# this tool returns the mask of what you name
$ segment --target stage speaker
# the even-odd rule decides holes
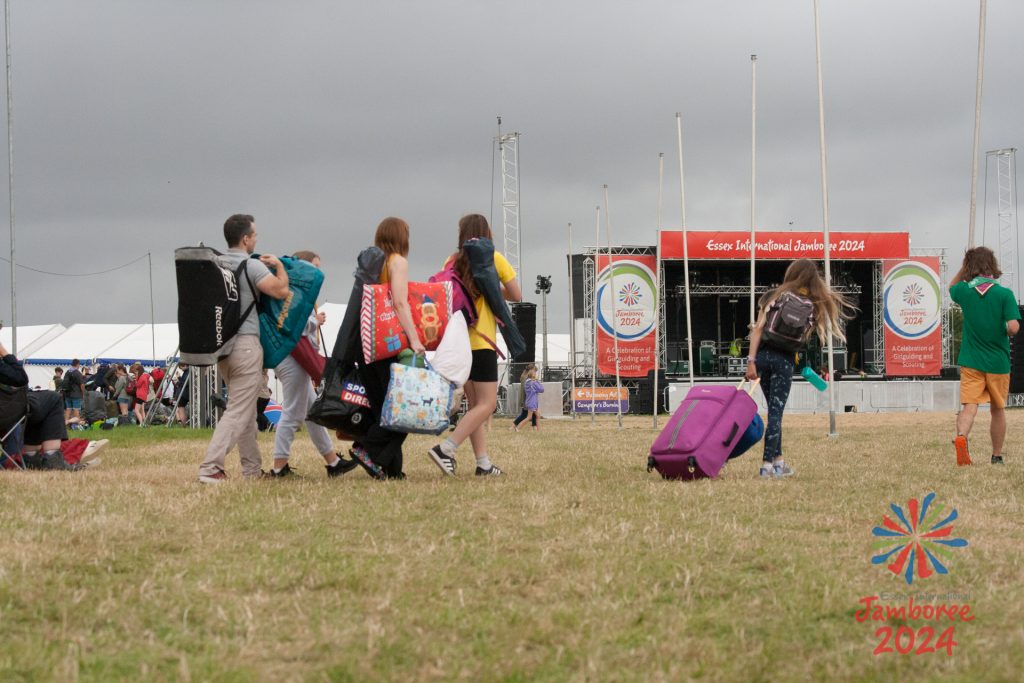
[[[525,340],[526,350],[521,354],[511,359],[514,364],[535,362],[536,344],[536,321],[537,309],[536,304],[528,302],[512,303],[510,307],[514,323]]]
[[[958,380],[960,377],[960,371],[959,367],[953,366],[949,367],[945,367],[941,368],[940,373],[941,379],[946,380]]]
[[[1010,381],[1010,393],[1024,393],[1024,331],[1011,338],[1010,345],[1010,358],[1011,362]],[[1024,306],[1020,306],[1019,309],[1022,316],[1024,316]]]

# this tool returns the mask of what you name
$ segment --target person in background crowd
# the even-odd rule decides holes
[[[133,378],[129,379],[127,391],[131,394],[134,387],[134,415],[138,424],[144,423],[146,413],[148,408],[147,404],[152,400],[151,378],[140,363],[136,362],[131,367],[130,372]]]
[[[52,389],[60,394],[62,392],[63,378],[64,370],[60,367],[56,367],[54,370],[54,374],[51,381]]]
[[[250,258],[258,242],[253,215],[235,214],[224,222],[224,236],[229,248],[220,258],[222,266],[235,272],[244,262],[245,277],[239,288],[239,304],[242,312],[248,310],[236,335],[223,346],[223,355],[217,364],[219,377],[227,382],[228,390],[227,408],[218,422],[199,470],[199,482],[218,485],[227,479],[224,467],[227,454],[238,445],[244,477],[254,478],[262,476],[260,450],[257,442],[256,422],[253,415],[260,388],[263,352],[259,337],[259,322],[254,300],[261,295],[283,300],[289,293],[288,274],[274,255],[264,254],[258,260]]]
[[[73,418],[80,418],[80,414],[82,403],[85,381],[80,369],[80,360],[76,358],[72,360],[71,367],[65,374],[62,384],[66,407],[65,414],[65,422],[69,422]]]
[[[173,386],[174,398],[176,405],[174,420],[183,427],[188,426],[188,407],[190,403],[190,372],[187,364],[179,364],[179,374]]]
[[[538,371],[535,364],[529,364],[521,376],[521,384],[524,396],[523,413],[514,421],[513,429],[518,432],[518,425],[526,419],[531,419],[534,430],[539,430],[538,419],[540,415],[539,406],[539,394],[544,392],[543,384],[538,380]]]
[[[267,369],[262,369],[262,380],[256,405],[256,421],[258,431],[263,432],[270,430],[272,428],[272,424],[266,415],[265,411],[272,397],[272,391],[269,385],[269,377]]]
[[[115,382],[113,390],[113,397],[117,404],[118,411],[120,415],[127,415],[133,398],[126,392],[128,381],[127,370],[123,364],[117,364],[115,368]]]
[[[974,247],[965,253],[961,269],[954,277],[950,289],[950,296],[962,309],[962,342],[957,362],[961,366],[960,395],[961,409],[957,417],[954,444],[958,465],[972,465],[968,447],[968,438],[980,404],[990,403],[991,464],[1003,464],[1003,449],[1006,433],[1005,405],[1010,391],[1010,338],[1020,331],[1020,314],[1014,292],[998,283],[1002,273],[994,253],[988,247]]]

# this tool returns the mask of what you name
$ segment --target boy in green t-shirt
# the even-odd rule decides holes
[[[967,440],[980,403],[989,403],[991,416],[992,464],[1003,464],[1002,451],[1006,430],[1005,406],[1009,391],[1010,355],[1009,338],[1020,330],[1018,304],[1012,291],[996,282],[1002,274],[993,252],[988,247],[976,247],[966,251],[960,271],[954,276],[950,288],[951,299],[960,305],[963,315],[961,348],[957,362],[961,367],[960,394],[962,407],[957,419],[957,435],[954,441],[958,465],[971,465]]]

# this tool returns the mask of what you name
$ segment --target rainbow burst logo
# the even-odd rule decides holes
[[[914,578],[924,579],[936,574],[947,575],[950,570],[939,560],[940,556],[947,559],[952,557],[951,548],[967,547],[968,541],[962,538],[952,538],[953,523],[958,517],[957,509],[953,509],[947,513],[944,505],[934,502],[936,493],[929,493],[919,505],[918,499],[909,499],[905,513],[903,508],[895,504],[889,505],[899,522],[898,523],[885,514],[882,525],[873,528],[872,535],[880,538],[872,544],[873,551],[883,551],[871,557],[871,563],[876,565],[885,564],[894,556],[896,557],[885,567],[896,576],[903,576],[907,584],[912,584]]]
[[[633,282],[629,282],[619,290],[619,301],[628,306],[636,306],[642,297],[642,294],[638,285]]]
[[[909,285],[903,290],[902,295],[903,301],[910,305],[915,306],[921,303],[924,297],[924,292],[922,287],[918,283],[914,282]]]

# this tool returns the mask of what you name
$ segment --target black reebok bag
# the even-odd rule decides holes
[[[257,295],[245,271],[248,261],[244,260],[234,271],[220,264],[221,253],[209,247],[183,247],[175,250],[175,261],[178,297],[178,318],[180,357],[181,362],[197,366],[213,366],[223,354],[222,348],[236,333],[258,299]],[[253,293],[253,302],[245,311],[241,311],[240,288],[244,277]]]

